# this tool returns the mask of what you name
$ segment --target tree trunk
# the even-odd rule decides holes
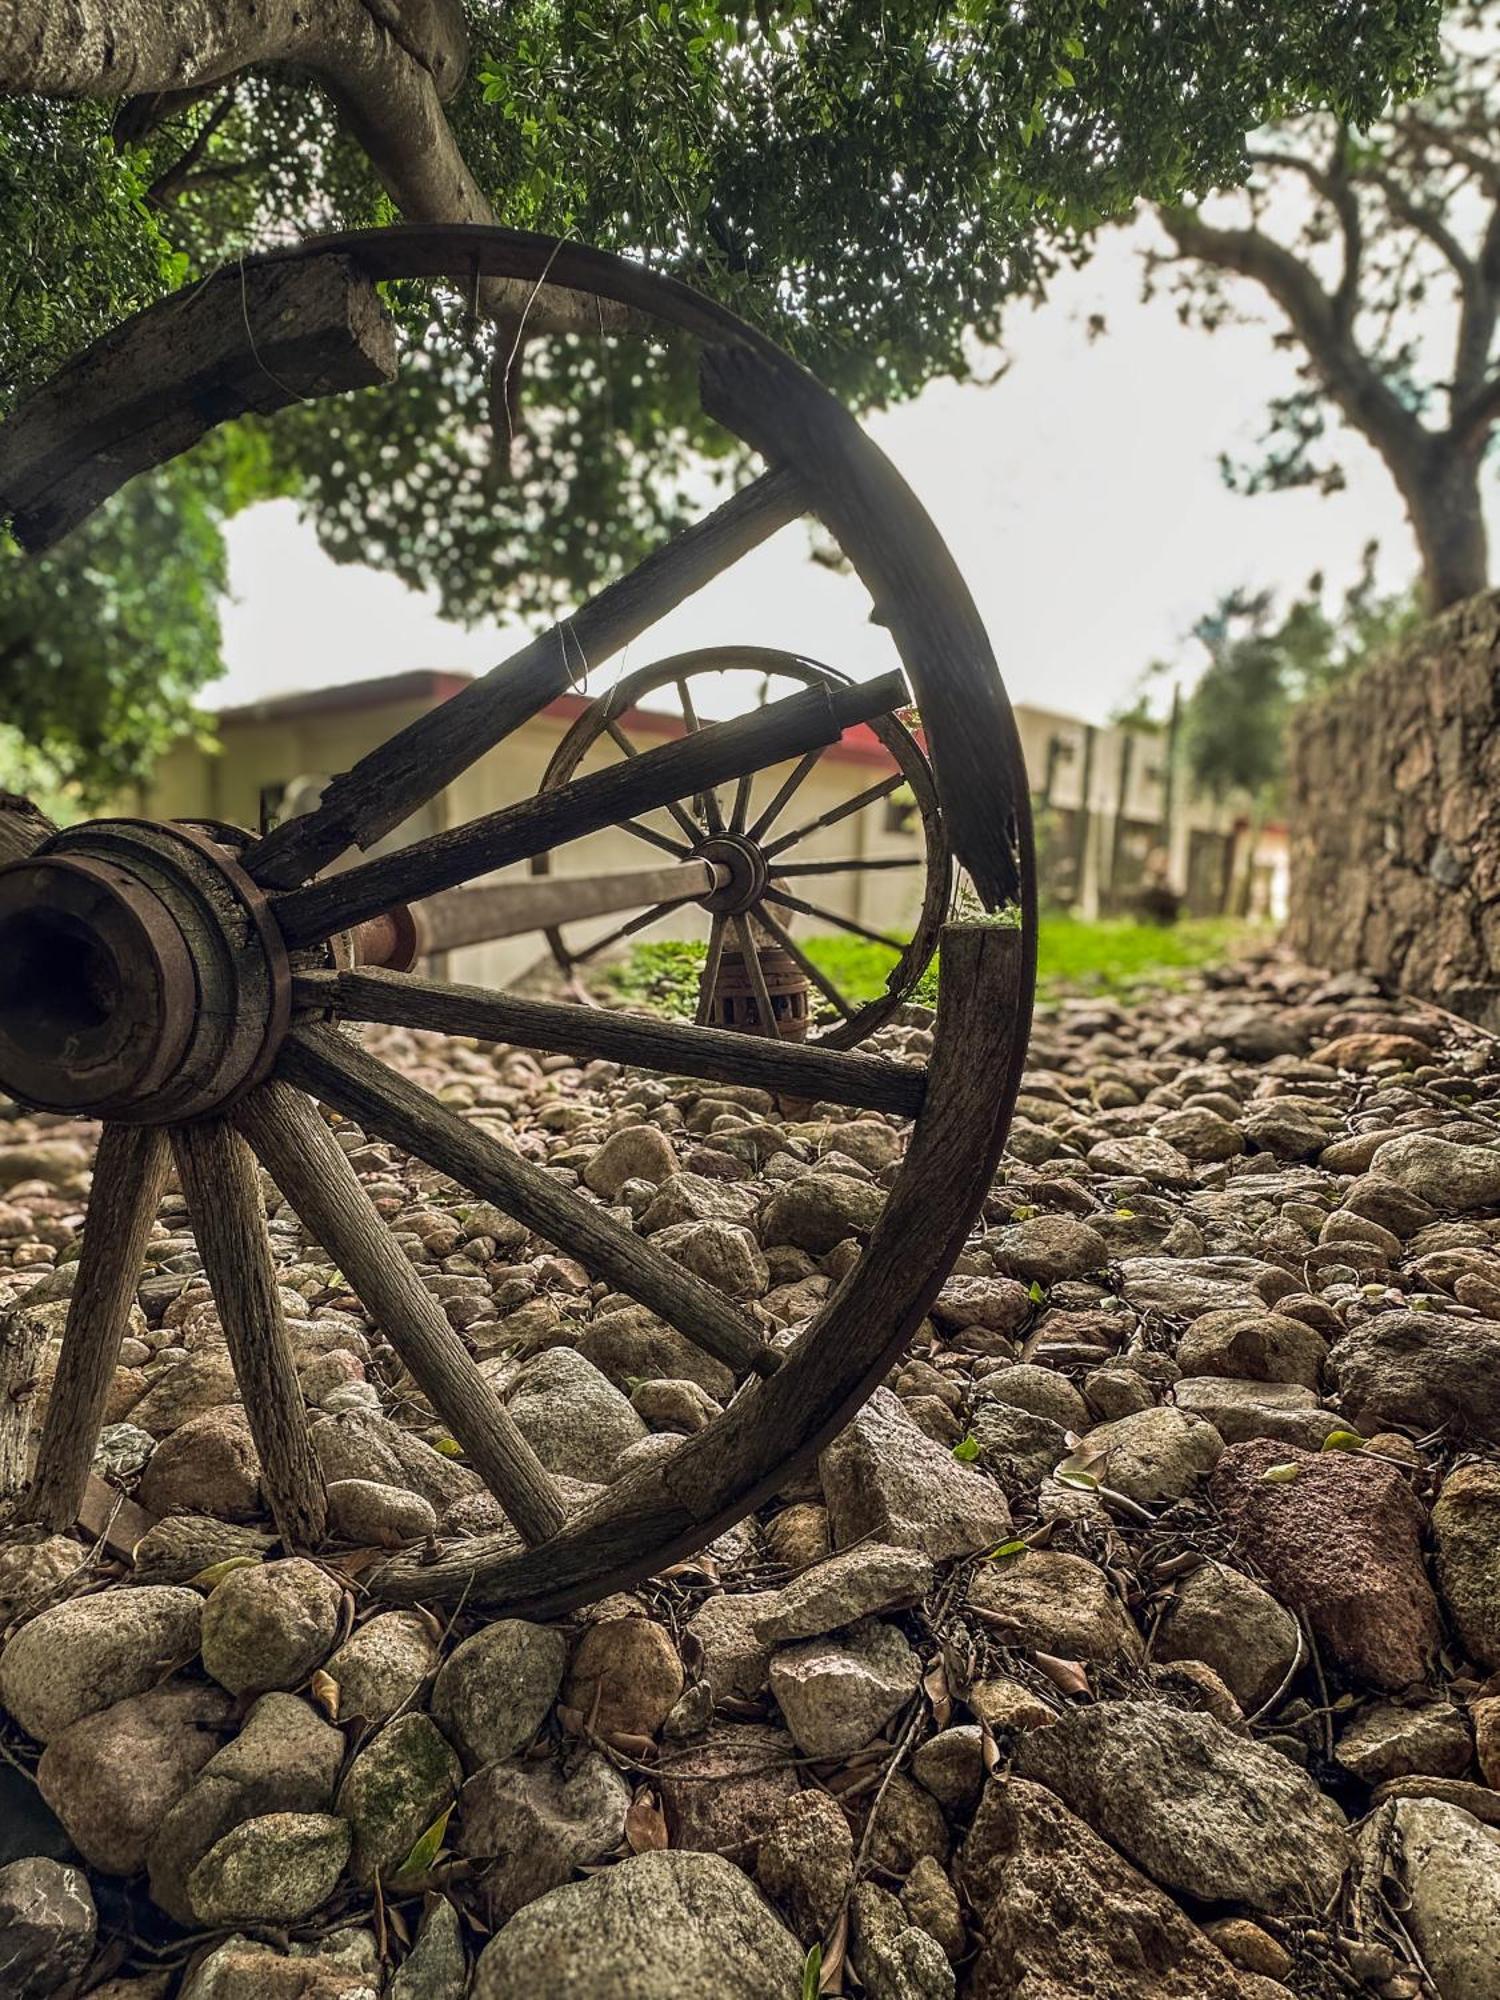
[[[1436,440],[1416,466],[1398,480],[1421,554],[1426,609],[1433,615],[1489,587],[1488,541],[1481,494],[1479,458],[1473,453]]]

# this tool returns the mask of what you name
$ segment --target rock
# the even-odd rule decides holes
[[[366,1930],[349,1928],[331,1931],[315,1943],[295,1944],[285,1953],[236,1934],[196,1964],[185,1978],[177,2000],[379,2000],[384,1976],[374,1935]]]
[[[463,1941],[462,1921],[456,1906],[445,1897],[439,1895],[428,1900],[413,1948],[393,1977],[387,1991],[387,2000],[464,2000],[468,1985],[468,1963]]]
[[[1026,1281],[1036,1281],[1046,1286],[1103,1270],[1109,1262],[1109,1249],[1102,1235],[1090,1224],[1066,1215],[1038,1215],[996,1233],[986,1241],[997,1269]]]
[[[233,1570],[212,1591],[203,1606],[201,1646],[205,1670],[232,1694],[294,1688],[325,1660],[333,1644],[342,1600],[340,1589],[324,1571],[302,1557]]]
[[[137,1491],[139,1503],[156,1515],[191,1511],[230,1521],[252,1521],[260,1511],[260,1462],[245,1412],[238,1405],[222,1405],[188,1419],[156,1444]]]
[[[1251,1148],[1270,1152],[1280,1159],[1295,1161],[1311,1160],[1319,1156],[1327,1144],[1330,1134],[1324,1123],[1302,1104],[1283,1098],[1274,1098],[1251,1104],[1242,1116],[1241,1129]]]
[[[914,1777],[944,1808],[961,1814],[974,1806],[984,1785],[983,1732],[975,1723],[949,1726],[919,1745],[912,1755],[911,1766]]]
[[[640,1180],[656,1185],[677,1172],[679,1164],[674,1147],[663,1131],[654,1125],[638,1124],[621,1128],[608,1137],[584,1168],[583,1177],[586,1186],[607,1201],[614,1201],[627,1180]]]
[[[463,1787],[455,1845],[461,1853],[486,1864],[481,1881],[490,1922],[497,1926],[527,1904],[570,1879],[577,1869],[598,1863],[621,1843],[632,1790],[604,1756],[590,1749],[566,1764],[509,1760],[488,1764]]]
[[[1212,1312],[1197,1319],[1184,1333],[1175,1357],[1185,1376],[1227,1376],[1274,1383],[1297,1383],[1317,1391],[1328,1350],[1327,1342],[1313,1329],[1298,1320],[1273,1312],[1229,1312]]]
[[[44,1181],[55,1185],[64,1183],[76,1174],[86,1171],[92,1164],[92,1150],[75,1140],[34,1140],[29,1143],[0,1145],[0,1188],[10,1188],[28,1181]]]
[[[184,1662],[198,1652],[203,1600],[196,1591],[166,1585],[112,1591],[59,1604],[37,1615],[9,1640],[0,1656],[0,1700],[27,1733],[43,1743],[83,1717],[154,1686],[174,1663]]]
[[[934,1584],[932,1561],[915,1550],[867,1542],[808,1569],[777,1592],[754,1617],[755,1638],[772,1647],[833,1632],[864,1617],[917,1603]]]
[[[1400,1186],[1444,1213],[1463,1212],[1500,1205],[1500,1148],[1457,1143],[1428,1132],[1411,1132],[1389,1139],[1376,1150],[1369,1164],[1373,1173]]]
[[[640,1381],[631,1392],[630,1399],[633,1408],[652,1431],[692,1435],[703,1429],[721,1413],[720,1405],[697,1383],[686,1379]]]
[[[974,1392],[976,1399],[991,1399],[1041,1418],[1064,1429],[1086,1430],[1090,1420],[1087,1404],[1068,1379],[1055,1369],[1031,1363],[1019,1363],[984,1376],[975,1382]]]
[[[992,1480],[961,1463],[910,1423],[895,1395],[881,1388],[822,1454],[819,1467],[834,1544],[840,1548],[867,1539],[918,1549],[937,1562],[993,1546],[1010,1535],[1011,1519],[1003,1494]]]
[[[1014,1559],[978,1567],[971,1578],[968,1601],[986,1614],[984,1622],[995,1643],[1073,1659],[1123,1666],[1139,1664],[1143,1645],[1128,1612],[1113,1591],[1101,1569],[1081,1557],[1053,1550],[1030,1550]]]
[[[1354,1326],[1332,1347],[1328,1371],[1338,1390],[1340,1403],[1357,1429],[1365,1432],[1401,1426],[1420,1433],[1448,1426],[1458,1436],[1500,1442],[1500,1325],[1493,1321],[1451,1317],[1433,1312],[1382,1313]]]
[[[1099,1176],[1125,1176],[1146,1180],[1157,1186],[1183,1190],[1194,1183],[1194,1166],[1184,1154],[1164,1139],[1142,1135],[1133,1137],[1108,1138],[1091,1145],[1087,1155],[1087,1164]]]
[[[1201,1419],[1169,1406],[1158,1406],[1128,1415],[1095,1428],[1087,1434],[1085,1449],[1106,1453],[1102,1482],[1139,1503],[1171,1501],[1186,1497],[1215,1466],[1223,1447],[1217,1430]]]
[[[898,1628],[870,1618],[835,1637],[816,1638],[773,1654],[770,1671],[770,1686],[801,1752],[817,1758],[844,1756],[868,1743],[916,1690],[921,1676],[916,1655]]]
[[[778,1907],[799,1939],[809,1947],[826,1936],[841,1909],[853,1878],[853,1841],[845,1815],[827,1793],[807,1789],[786,1800],[760,1839],[754,1878],[769,1900]]]
[[[758,1637],[754,1625],[762,1610],[770,1606],[774,1593],[725,1593],[707,1600],[685,1628],[701,1650],[701,1673],[710,1686],[716,1703],[730,1696],[753,1701],[768,1685],[771,1648]]]
[[[654,1246],[730,1299],[743,1300],[762,1297],[770,1286],[770,1269],[752,1230],[745,1224],[720,1220],[705,1220],[676,1224],[656,1232],[651,1239]]]
[[[804,1175],[778,1189],[766,1204],[760,1218],[760,1241],[766,1246],[790,1244],[816,1257],[825,1254],[841,1242],[871,1229],[877,1221],[886,1199],[883,1191],[871,1183],[836,1171]]]
[[[789,1569],[800,1570],[825,1559],[830,1551],[830,1533],[827,1509],[819,1503],[797,1502],[784,1508],[762,1527],[767,1549],[773,1560]]]
[[[965,1952],[967,1939],[958,1898],[946,1872],[932,1856],[924,1855],[917,1862],[907,1877],[900,1894],[901,1905],[910,1921],[937,1941],[951,1962],[959,1961]]]
[[[576,1992],[595,2000],[762,2000],[798,1992],[804,1953],[740,1870],[717,1855],[667,1850],[639,1853],[585,1880],[555,1889],[515,1915],[486,1945],[475,1971],[472,2000],[537,2000],[537,1995]]]
[[[849,1941],[850,1959],[870,2000],[951,2000],[956,1990],[954,1977],[942,1947],[922,1929],[909,1921],[898,1899],[872,1881],[860,1882],[851,1900]]]
[[[1338,1893],[1351,1853],[1343,1814],[1309,1779],[1285,1759],[1207,1716],[1129,1700],[1099,1702],[1017,1739],[1014,1766],[1018,1775],[1045,1784],[1098,1833],[1164,1886],[1208,1902],[1232,1900],[1266,1912],[1322,1907]]]
[[[1134,1369],[1122,1364],[1095,1368],[1084,1378],[1083,1393],[1092,1416],[1101,1421],[1111,1420],[1151,1406],[1155,1399],[1151,1384]]]
[[[1211,2000],[1245,2000],[1232,1967],[1166,1895],[1102,1841],[1047,1789],[1010,1777],[989,1784],[961,1856],[961,1875],[983,1939],[969,1988],[973,2000]]]
[[[428,1716],[410,1712],[390,1723],[355,1757],[338,1789],[336,1808],[354,1829],[351,1874],[364,1887],[372,1883],[377,1873],[385,1879],[397,1873],[420,1837],[453,1801],[462,1781],[462,1766],[445,1738]]]
[[[156,1374],[142,1395],[128,1406],[129,1421],[160,1440],[201,1415],[237,1403],[239,1389],[227,1348],[204,1348]],[[126,1410],[112,1411],[112,1421],[124,1416]]]
[[[0,1631],[56,1595],[62,1596],[70,1581],[85,1582],[88,1570],[88,1553],[79,1543],[64,1535],[47,1535],[28,1540],[14,1539],[0,1545]]]
[[[1028,1287],[1012,1279],[956,1274],[947,1278],[931,1310],[939,1325],[955,1329],[981,1328],[988,1333],[1005,1336],[1017,1333],[1030,1317],[1034,1304]]]
[[[1161,1661],[1199,1660],[1211,1667],[1227,1686],[1246,1715],[1255,1714],[1287,1680],[1300,1649],[1297,1621],[1268,1591],[1245,1575],[1209,1560],[1179,1583],[1156,1629],[1152,1656]]]
[[[1421,1550],[1422,1510],[1397,1470],[1383,1462],[1347,1452],[1310,1453],[1264,1440],[1228,1447],[1211,1480],[1211,1494],[1248,1559],[1262,1571],[1277,1599],[1308,1618],[1320,1643],[1345,1672],[1372,1686],[1392,1690],[1421,1679],[1440,1639],[1437,1606],[1423,1568]],[[1297,1467],[1295,1478],[1266,1478],[1267,1472],[1288,1464]]]
[[[1378,1701],[1359,1711],[1338,1738],[1334,1759],[1346,1770],[1371,1786],[1411,1774],[1459,1778],[1468,1770],[1473,1749],[1468,1728],[1459,1710],[1443,1700],[1422,1700],[1407,1706]]]
[[[1167,1142],[1192,1163],[1201,1164],[1233,1158],[1245,1152],[1245,1144],[1243,1134],[1228,1118],[1205,1106],[1187,1106],[1159,1117],[1152,1128],[1152,1136]]]
[[[1435,1570],[1442,1599],[1466,1653],[1476,1663],[1491,1670],[1500,1669],[1500,1465],[1488,1462],[1471,1462],[1455,1467],[1444,1481],[1432,1510],[1432,1527],[1436,1553]]]
[[[651,1235],[678,1224],[714,1220],[741,1223],[749,1221],[758,1204],[758,1191],[740,1184],[693,1172],[680,1172],[664,1180],[640,1217],[638,1225],[642,1234]]]
[[[332,1480],[326,1488],[331,1532],[341,1539],[363,1546],[397,1547],[437,1535],[438,1515],[429,1501],[405,1488],[361,1479]]]
[[[574,1350],[556,1346],[536,1356],[522,1367],[508,1401],[511,1415],[544,1464],[553,1472],[590,1480],[606,1479],[621,1451],[648,1433],[627,1399],[597,1368]]]
[[[946,1866],[951,1846],[944,1814],[931,1795],[899,1769],[890,1775],[866,1855],[872,1870],[904,1878],[923,1856],[929,1856]]]
[[[564,1702],[592,1721],[592,1727],[605,1736],[617,1733],[653,1737],[684,1690],[685,1678],[677,1650],[667,1629],[649,1618],[630,1616],[604,1619],[588,1627],[575,1650],[564,1692]]]
[[[431,1713],[460,1752],[467,1769],[475,1770],[494,1760],[507,1758],[524,1749],[538,1732],[561,1686],[567,1651],[565,1636],[555,1629],[517,1620],[500,1620],[463,1640],[441,1664],[430,1701]]]
[[[326,1814],[281,1813],[245,1820],[218,1841],[194,1869],[188,1884],[189,1899],[198,1922],[211,1927],[241,1923],[274,1924],[295,1922],[311,1914],[331,1897],[350,1854],[351,1830],[346,1819]]]
[[[42,2000],[61,1991],[82,1974],[93,1956],[97,1929],[96,1911],[86,1876],[81,1869],[47,1858],[27,1857],[0,1867],[0,1989],[12,2000]]]
[[[748,1869],[753,1868],[759,1841],[798,1788],[794,1743],[784,1731],[763,1724],[715,1722],[703,1740],[664,1752],[658,1768],[662,1799],[674,1848],[728,1853]]]
[[[1472,1816],[1453,1805],[1427,1799],[1403,1799],[1392,1803],[1368,1823],[1360,1844],[1384,1853],[1384,1867],[1395,1872],[1410,1899],[1402,1917],[1443,2000],[1491,2000],[1500,1987],[1500,1846]]]
[[[324,1669],[339,1689],[339,1719],[361,1718],[379,1724],[408,1702],[439,1662],[438,1646],[426,1622],[413,1612],[383,1611],[356,1628],[347,1640],[328,1658]]]
[[[686,1338],[639,1306],[629,1305],[598,1317],[579,1334],[577,1351],[618,1387],[627,1390],[632,1380],[665,1378],[693,1380],[721,1402],[734,1392],[735,1381],[730,1369],[689,1342]]]
[[[1291,1955],[1260,1926],[1245,1918],[1226,1918],[1205,1924],[1204,1933],[1231,1962],[1241,1970],[1270,1979],[1282,1979],[1294,1969]]]
[[[1226,1444],[1266,1438],[1317,1451],[1333,1431],[1350,1427],[1344,1418],[1319,1406],[1315,1392],[1299,1384],[1249,1381],[1237,1377],[1196,1376],[1180,1378],[1173,1386],[1171,1394],[1177,1407],[1209,1422]]]
[[[65,1827],[74,1846],[89,1864],[107,1874],[130,1875],[145,1866],[148,1842],[163,1818],[218,1749],[222,1733],[229,1727],[230,1701],[218,1690],[183,1682],[170,1682],[80,1719],[51,1738],[37,1768],[40,1793]]]
[[[186,1884],[202,1856],[243,1820],[274,1813],[320,1813],[329,1809],[345,1749],[344,1737],[305,1702],[285,1692],[268,1693],[255,1702],[240,1732],[201,1767],[195,1781],[161,1821],[150,1840],[146,1855],[152,1899],[180,1924],[194,1921]]]

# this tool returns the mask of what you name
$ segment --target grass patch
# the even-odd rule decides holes
[[[1126,919],[1083,922],[1060,912],[1042,917],[1039,944],[1039,993],[1044,999],[1069,990],[1121,994],[1144,988],[1178,985],[1191,971],[1230,957],[1259,934],[1255,926],[1233,919],[1189,919],[1167,928]],[[602,969],[602,980],[618,1000],[630,1005],[650,1007],[674,1018],[692,1019],[705,955],[703,944],[666,940],[636,945],[628,955]],[[803,948],[851,1002],[860,1003],[883,994],[898,953],[844,934],[801,937]],[[933,962],[910,997],[925,1004],[935,1003],[940,967]]]

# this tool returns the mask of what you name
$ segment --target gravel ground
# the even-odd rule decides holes
[[[1067,1000],[1040,1017],[1012,1144],[974,1235],[907,1361],[802,1483],[651,1587],[550,1624],[382,1608],[367,1586],[384,1549],[488,1531],[499,1515],[327,1258],[268,1189],[272,1244],[338,1540],[314,1563],[273,1543],[253,1444],[179,1197],[168,1196],[122,1348],[96,1472],[132,1506],[101,1539],[0,1535],[0,1993],[187,2000],[738,1999],[863,1991],[877,2000],[1274,2000],[1286,1995],[1495,2000],[1500,1963],[1500,1045],[1435,1011],[1272,959],[1130,1005]],[[777,1329],[800,1327],[846,1271],[900,1161],[901,1123],[822,1108],[793,1121],[760,1095],[391,1034],[381,1049],[450,1104],[599,1199]],[[571,1501],[711,1421],[732,1386],[726,1371],[507,1218],[343,1123],[335,1128],[383,1215]],[[0,1105],[0,1313],[42,1321],[41,1408],[65,1311],[94,1133]],[[930,1039],[922,1016],[881,1036],[887,1053],[921,1057]]]

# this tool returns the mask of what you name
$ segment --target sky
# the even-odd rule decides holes
[[[1290,385],[1292,361],[1271,344],[1277,317],[1251,286],[1241,293],[1252,322],[1207,333],[1180,325],[1170,300],[1141,301],[1139,248],[1152,224],[1107,233],[1089,267],[1057,279],[1045,304],[1015,308],[1006,331],[1007,371],[991,386],[933,383],[911,404],[872,416],[867,426],[922,499],[951,547],[985,620],[1011,699],[1102,721],[1132,701],[1150,662],[1168,660],[1187,686],[1203,663],[1189,628],[1226,591],[1242,585],[1296,595],[1318,569],[1337,593],[1355,581],[1365,543],[1379,541],[1381,584],[1401,587],[1416,570],[1409,528],[1383,467],[1359,437],[1346,440],[1347,490],[1329,498],[1307,491],[1245,498],[1226,489],[1217,468],[1220,452],[1249,455],[1271,397]],[[416,668],[487,670],[526,634],[519,625],[468,630],[440,619],[433,602],[373,570],[332,564],[286,500],[255,507],[229,526],[231,597],[223,612],[226,677],[206,693],[210,707]],[[893,665],[886,637],[868,624],[860,585],[811,561],[806,528],[795,523],[655,628],[609,674],[691,647],[731,642],[788,647],[863,678]],[[1091,342],[1087,322],[1103,313],[1108,331]]]

